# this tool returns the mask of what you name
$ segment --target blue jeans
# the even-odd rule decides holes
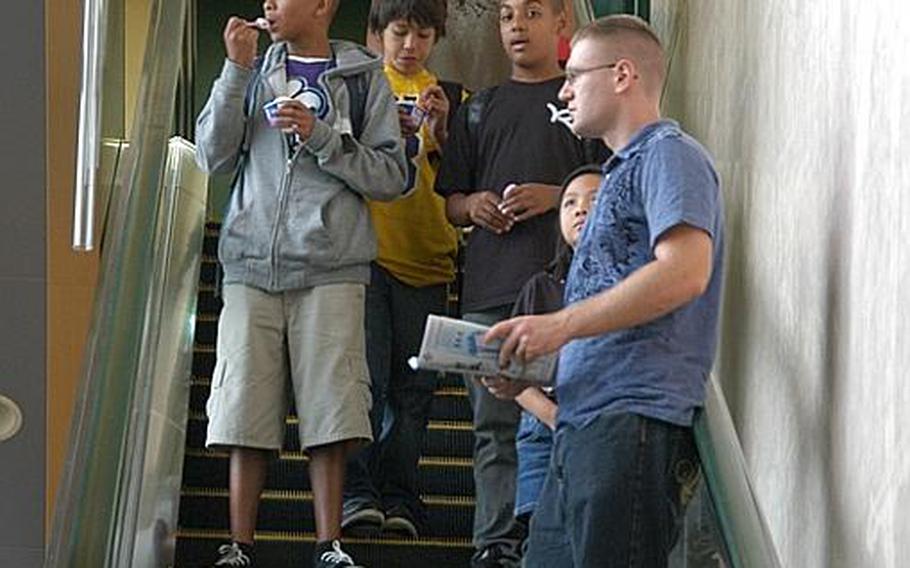
[[[584,427],[561,426],[557,433],[550,468],[537,509],[531,520],[528,548],[525,563],[526,568],[547,568],[559,566],[619,568],[664,567],[679,533],[687,498],[692,493],[699,477],[699,463],[691,429],[628,413],[605,413]]]
[[[517,566],[520,558],[519,546],[523,538],[523,530],[515,523],[514,514],[517,467],[516,435],[520,417],[520,407],[513,401],[503,401],[495,398],[482,386],[466,375],[465,380],[472,406],[475,438],[474,454],[475,506],[473,541],[477,556],[489,547],[496,546],[504,556],[503,565]],[[462,319],[489,326],[510,316],[512,305],[504,305],[480,312],[465,313]]]
[[[435,372],[413,371],[407,363],[408,358],[419,353],[427,316],[431,314],[445,314],[447,293],[445,284],[418,288],[402,283],[375,262],[372,266],[371,284],[367,287],[365,316],[367,360],[370,374],[373,403],[370,417],[375,442],[349,458],[344,493],[346,508],[373,505],[387,509],[403,507],[419,527],[425,520],[425,509],[419,497],[418,476],[418,463],[425,437],[430,408],[437,383]]]
[[[553,433],[547,425],[528,412],[523,410],[518,431],[516,444],[518,459],[517,486],[516,493],[515,517],[528,516],[534,513],[548,471],[553,443]]]

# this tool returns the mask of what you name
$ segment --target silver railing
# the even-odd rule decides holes
[[[106,36],[109,10],[107,0],[83,0],[82,63],[78,131],[76,177],[74,189],[74,204],[72,246],[75,251],[90,251],[95,248],[94,233],[94,223],[96,186],[102,140],[101,117]]]

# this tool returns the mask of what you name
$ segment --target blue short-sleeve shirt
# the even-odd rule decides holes
[[[723,206],[716,171],[706,150],[672,121],[662,120],[646,126],[604,165],[605,178],[598,193],[595,209],[580,237],[566,284],[566,304],[578,302],[614,286],[655,258],[653,251],[661,235],[682,223],[705,231],[713,240],[713,271],[706,293],[661,318],[638,326],[569,342],[561,351],[557,382],[560,424],[582,426],[605,411],[630,412],[681,425],[691,425],[694,411],[704,403],[704,385],[715,355],[722,280],[723,243]]]

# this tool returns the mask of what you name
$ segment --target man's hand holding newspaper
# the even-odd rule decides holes
[[[556,353],[540,357],[528,362],[521,362],[511,359],[506,366],[501,365],[499,359],[501,340],[484,343],[484,335],[491,328],[470,322],[439,316],[429,315],[419,355],[410,360],[411,367],[441,371],[491,377],[499,376],[528,382],[537,385],[548,385],[552,383],[556,362]]]

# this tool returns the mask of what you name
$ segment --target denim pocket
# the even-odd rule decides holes
[[[676,487],[674,505],[684,509],[696,492],[700,478],[700,464],[694,440],[694,434],[690,428],[678,428],[672,435],[672,447],[670,459],[668,463],[670,476]]]
[[[522,412],[516,439],[516,443],[529,442],[535,442],[544,439],[552,438],[552,432],[546,424],[541,421],[528,411]]]

